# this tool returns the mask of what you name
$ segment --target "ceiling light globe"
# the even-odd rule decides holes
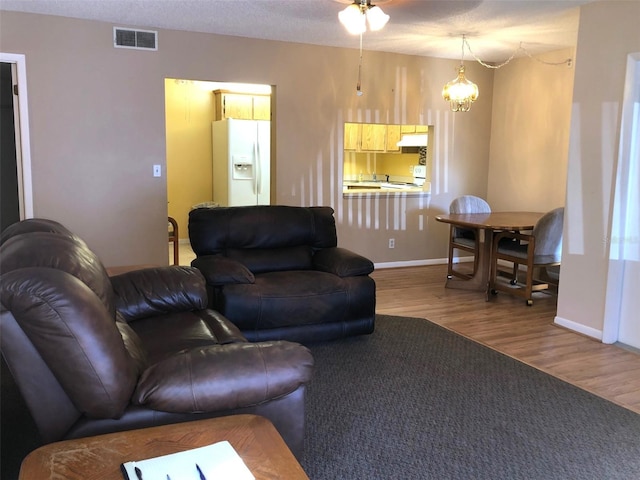
[[[381,8],[377,6],[373,6],[367,10],[366,15],[369,26],[372,31],[376,31],[380,30],[389,22],[390,16],[384,13]]]
[[[366,17],[357,4],[352,4],[338,13],[339,20],[345,27],[349,33],[354,35],[364,33],[366,30]]]

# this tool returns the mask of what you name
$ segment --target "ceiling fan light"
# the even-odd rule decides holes
[[[366,19],[364,14],[361,10],[360,6],[354,3],[338,13],[339,20],[345,27],[350,34],[358,34],[366,32]]]
[[[390,16],[384,13],[380,7],[376,6],[372,6],[367,10],[366,15],[369,26],[372,31],[377,31],[382,29],[386,25],[390,18]]]
[[[443,88],[442,95],[444,100],[450,102],[451,110],[455,112],[459,111],[464,112],[469,111],[472,103],[478,98],[479,92],[477,85],[465,78],[465,68],[463,64],[458,67],[458,74],[457,78],[447,83]]]

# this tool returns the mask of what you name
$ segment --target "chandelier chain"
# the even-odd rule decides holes
[[[463,34],[463,56],[464,54],[464,46],[465,44],[469,52],[474,59],[484,67],[494,69],[498,69],[508,64],[515,57],[517,53],[521,51],[530,58],[540,63],[547,65],[556,66],[566,64],[570,67],[572,63],[572,58],[569,58],[559,62],[549,62],[533,56],[522,44],[522,41],[518,47],[507,60],[500,64],[492,65],[482,61],[480,58],[475,55],[470,46],[465,36]]]

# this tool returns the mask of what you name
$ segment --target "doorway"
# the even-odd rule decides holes
[[[241,95],[267,97],[271,103],[274,96],[274,89],[269,85],[245,84],[166,78],[165,83],[166,168],[168,217],[174,218],[178,225],[180,249],[180,264],[189,265],[190,255],[183,255],[183,251],[188,247],[188,213],[196,205],[213,205],[212,123],[221,115],[215,92],[230,92]],[[274,145],[272,140],[270,171],[273,171]],[[271,128],[271,138],[273,141],[273,128]],[[173,261],[172,251],[169,260]]]
[[[4,230],[9,225],[23,219],[33,217],[33,205],[31,179],[31,167],[29,141],[25,55],[0,53],[0,182],[0,230]]]

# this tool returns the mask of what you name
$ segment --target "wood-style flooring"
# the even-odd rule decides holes
[[[522,298],[500,293],[487,302],[484,293],[444,288],[447,270],[446,265],[427,266],[376,270],[373,274],[377,287],[377,313],[384,314],[425,318],[444,327],[476,341],[640,414],[640,354],[616,345],[606,345],[596,340],[553,324],[557,300],[555,295],[540,292],[534,295],[534,305],[529,307]]]
[[[487,302],[483,293],[445,288],[446,264],[392,269],[377,269],[373,274],[377,287],[377,313],[424,318],[530,365],[640,414],[640,354],[614,345],[606,345],[596,340],[555,325],[553,321],[556,314],[556,296],[545,293],[535,293],[533,306],[527,307],[523,299],[501,293]],[[180,264],[189,265],[194,256],[188,244],[180,244]]]

